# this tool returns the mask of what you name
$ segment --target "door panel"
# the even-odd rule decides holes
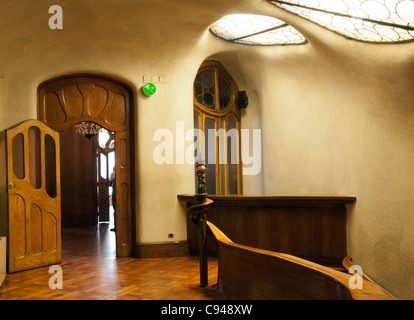
[[[99,221],[102,222],[108,222],[110,221],[109,212],[109,188],[107,183],[104,179],[100,178],[99,180],[100,180],[98,185],[99,189],[99,199],[98,203],[99,207]]]
[[[9,273],[57,263],[61,262],[60,179],[60,157],[59,134],[51,129],[41,122],[36,120],[29,120],[16,127],[7,131],[8,194],[9,230]]]
[[[120,257],[131,255],[132,249],[132,230],[128,226],[132,226],[132,215],[127,214],[132,211],[132,200],[130,195],[132,194],[132,164],[130,160],[130,152],[131,148],[130,143],[130,131],[115,132],[116,160],[116,167],[115,169],[117,197],[116,211],[117,249],[117,256]]]
[[[106,130],[104,128],[99,131],[98,137],[97,150],[97,162],[98,166],[97,170],[98,174],[98,197],[99,217],[99,221],[110,221],[110,200],[109,186],[111,182],[111,174],[113,170],[113,166],[116,164],[112,161],[114,158],[113,154],[115,151],[115,136],[114,132]]]
[[[99,218],[99,222],[106,222],[110,221],[109,210],[109,188],[108,165],[108,155],[99,148],[97,153],[98,161],[98,196]]]

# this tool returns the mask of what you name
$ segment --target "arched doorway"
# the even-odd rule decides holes
[[[115,170],[117,197],[116,222],[116,247],[117,257],[132,256],[134,230],[133,225],[133,170],[132,115],[131,109],[132,97],[131,90],[125,85],[107,78],[93,75],[72,75],[62,77],[44,82],[39,86],[38,97],[38,119],[56,131],[61,132],[81,122],[89,122],[94,123],[114,133],[115,139],[115,157],[116,166]]]

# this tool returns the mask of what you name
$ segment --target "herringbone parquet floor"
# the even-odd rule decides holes
[[[147,259],[125,258],[115,259],[114,233],[109,230],[110,225],[101,223],[96,226],[82,227],[62,228],[62,261],[59,265],[62,269],[62,289],[51,289],[48,282],[55,273],[49,273],[49,266],[7,275],[4,283],[0,289],[0,300],[198,300],[221,299],[215,289],[217,278],[217,259],[209,259],[209,285],[205,287],[199,287],[199,272],[198,257],[182,257]]]

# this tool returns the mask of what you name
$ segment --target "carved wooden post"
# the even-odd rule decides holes
[[[187,214],[189,214],[191,221],[197,225],[198,229],[199,250],[200,270],[200,285],[205,287],[208,283],[207,248],[207,233],[206,212],[209,208],[209,206],[214,202],[210,199],[206,198],[207,194],[205,185],[206,183],[205,178],[206,180],[205,172],[207,169],[205,165],[198,163],[196,167],[196,172],[198,179],[198,194],[194,195],[197,201],[197,204],[187,208]]]
[[[207,247],[207,236],[206,215],[206,211],[208,207],[202,207],[199,211],[198,218],[199,240],[199,248],[200,270],[200,286],[207,286],[208,282],[208,270]],[[207,194],[205,185],[206,183],[205,179],[206,177],[205,173],[207,169],[204,164],[198,164],[196,168],[196,172],[198,177],[198,195],[195,196],[199,204],[205,203]]]
[[[199,232],[199,251],[200,273],[200,285],[203,286],[207,286],[208,284],[208,268],[207,245],[207,236],[206,217],[205,210],[202,210],[202,212],[199,216],[198,222]]]
[[[199,252],[200,270],[200,285],[205,287],[208,283],[208,274],[207,243],[207,234],[206,215],[206,211],[209,207],[212,202],[212,200],[206,198],[207,194],[205,184],[206,184],[205,177],[205,172],[207,169],[204,164],[197,164],[196,168],[196,172],[198,179],[198,193],[195,197],[198,203],[198,204],[187,209],[190,214],[191,219],[198,227]]]

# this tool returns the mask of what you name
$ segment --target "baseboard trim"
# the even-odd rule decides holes
[[[134,246],[134,257],[143,259],[144,258],[162,258],[169,257],[188,256],[189,254],[188,241],[177,241],[175,242],[170,242],[148,243],[136,243]]]

